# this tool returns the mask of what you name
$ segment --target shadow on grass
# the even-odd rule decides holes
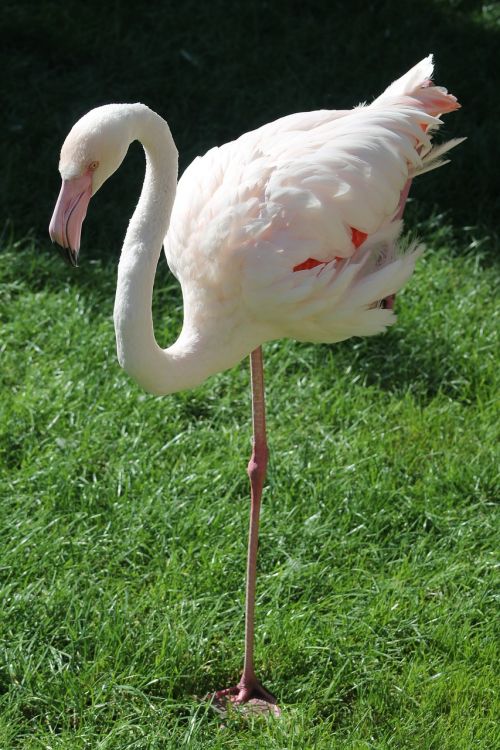
[[[429,330],[417,331],[391,330],[382,335],[368,338],[356,342],[354,351],[349,341],[334,345],[334,356],[341,370],[350,365],[355,373],[364,375],[366,384],[394,393],[412,392],[422,403],[428,403],[439,393],[456,400],[464,400],[467,404],[473,393],[473,383],[469,383],[470,374],[461,373],[463,363],[460,354],[450,342],[436,334],[433,343],[429,345]],[[464,390],[464,381],[468,387]]]

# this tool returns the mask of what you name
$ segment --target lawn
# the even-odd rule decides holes
[[[117,368],[111,319],[113,268],[97,260],[75,274],[32,245],[6,248],[1,257],[3,347],[0,419],[2,538],[2,703],[1,748],[325,747],[491,748],[495,729],[495,488],[498,464],[492,450],[497,432],[494,271],[474,250],[450,257],[449,237],[434,230],[413,283],[399,298],[400,322],[386,336],[329,347],[282,342],[266,346],[271,461],[264,505],[258,594],[257,659],[260,670],[285,710],[281,721],[221,722],[195,697],[235,680],[241,664],[243,583],[248,506],[245,470],[250,434],[248,372],[243,366],[214,378],[196,391],[162,399],[145,396]],[[160,273],[157,300],[171,305],[170,330],[179,325],[180,309],[170,278]]]
[[[490,163],[499,111],[493,77],[476,63],[480,55],[490,73],[498,56],[499,28],[493,6],[435,0],[424,13],[403,14],[411,4],[386,2],[330,17],[323,2],[304,4],[297,29],[292,15],[281,21],[277,9],[286,4],[248,3],[230,14],[222,1],[196,14],[197,3],[166,4],[156,20],[149,9],[136,29],[120,2],[94,13],[92,4],[4,4],[8,44],[2,46],[5,137],[0,257],[0,749],[5,750],[165,750],[171,748],[293,750],[489,750],[500,745],[498,657],[498,378],[498,178]],[[283,341],[265,345],[270,461],[264,497],[257,597],[256,658],[260,675],[284,709],[281,719],[218,717],[201,698],[208,692],[234,683],[241,670],[250,439],[250,401],[248,363],[215,377],[196,390],[160,399],[143,394],[117,366],[112,321],[116,260],[129,209],[136,198],[142,165],[140,149],[133,150],[123,172],[102,190],[86,221],[80,270],[64,266],[44,236],[58,187],[57,150],[68,127],[87,108],[111,99],[143,99],[169,118],[186,163],[197,153],[267,119],[298,108],[349,106],[374,93],[431,49],[437,54],[439,79],[463,100],[464,110],[448,119],[447,134],[470,136],[441,171],[419,178],[407,224],[428,246],[412,281],[398,297],[398,324],[385,335],[326,347]],[[154,303],[158,339],[166,346],[179,332],[183,312],[178,288],[163,261],[159,266]],[[366,51],[359,38],[353,50],[342,41],[361,18],[377,36]],[[386,42],[413,29],[407,45]],[[164,83],[150,70],[172,71]]]

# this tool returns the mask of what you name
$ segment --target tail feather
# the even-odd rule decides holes
[[[434,66],[432,54],[425,58],[394,82],[375,100],[371,106],[403,105],[419,111],[421,116],[424,114],[433,118],[433,121],[419,120],[422,131],[427,137],[419,137],[418,151],[420,158],[420,164],[409,164],[409,179],[437,168],[447,163],[449,159],[442,159],[443,155],[463,141],[465,138],[456,138],[436,146],[432,145],[430,138],[431,132],[439,127],[441,123],[438,116],[460,108],[458,100],[443,87],[434,85],[432,78]]]
[[[442,156],[450,150],[461,143],[466,140],[466,137],[458,137],[433,147],[423,156],[421,165],[410,170],[410,177],[414,177],[423,174],[446,164],[451,160],[447,159],[443,159]]]
[[[404,104],[417,105],[430,115],[435,116],[456,110],[461,107],[456,98],[443,87],[434,85],[432,78],[434,66],[432,53],[412,68],[404,75],[391,84],[372,104],[386,104],[389,99]]]
[[[385,99],[391,97],[397,97],[410,94],[417,89],[425,86],[429,86],[431,82],[434,69],[433,55],[430,54],[418,63],[401,77],[389,85],[385,90],[377,99]]]

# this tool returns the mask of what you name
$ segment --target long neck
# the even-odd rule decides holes
[[[142,192],[127,231],[119,264],[114,316],[118,358],[121,365],[143,388],[157,395],[161,395],[197,385],[207,376],[197,362],[195,337],[184,331],[174,345],[164,351],[157,343],[154,334],[151,304],[156,269],[164,238],[167,232],[175,196],[177,177],[177,150],[166,121],[145,107],[139,106],[134,113],[134,138],[142,142],[146,157],[146,171]]]

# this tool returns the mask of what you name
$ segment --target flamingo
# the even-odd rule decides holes
[[[293,114],[269,123],[195,159],[177,183],[178,153],[166,121],[143,104],[110,104],[91,110],[74,125],[63,144],[59,163],[62,185],[49,228],[50,238],[63,247],[70,264],[77,266],[82,224],[91,197],[120,165],[132,140],[141,141],[147,159],[143,189],[127,230],[119,262],[114,317],[118,362],[137,383],[152,394],[163,395],[194,387],[213,374],[231,368],[249,354],[251,367],[253,446],[248,469],[251,499],[247,566],[244,664],[239,684],[212,694],[215,703],[253,704],[279,714],[276,698],[258,680],[254,665],[254,613],[259,515],[268,457],[261,344],[282,337],[332,344],[350,337],[378,334],[394,323],[393,297],[411,275],[422,249],[416,242],[403,250],[398,244],[402,226],[402,216],[413,177],[447,163],[442,157],[463,138],[433,147],[431,136],[441,123],[439,115],[459,108],[456,98],[432,82],[433,58],[430,54],[387,88],[373,103],[341,111],[323,110]],[[163,244],[169,267],[182,286],[184,310],[183,326],[177,341],[163,350],[155,340],[151,308],[154,279]]]

